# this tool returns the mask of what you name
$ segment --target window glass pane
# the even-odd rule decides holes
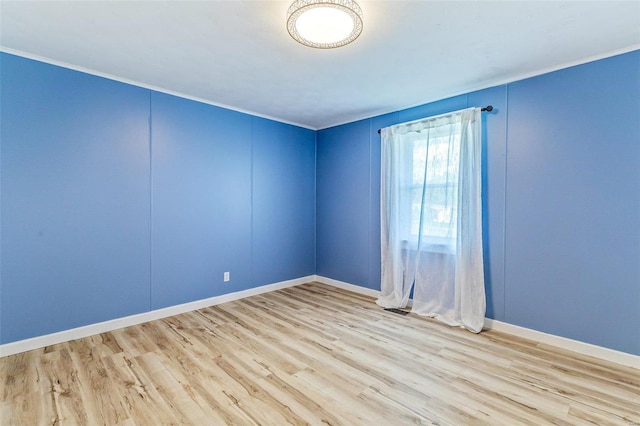
[[[457,178],[457,173],[459,158],[459,137],[451,138],[451,143],[449,143],[449,138],[439,138],[430,142],[428,148],[428,157],[426,165],[427,169],[427,183],[445,183]]]
[[[412,189],[411,221],[411,234],[417,237],[419,232],[420,220],[420,216],[422,197],[422,187],[417,187]]]
[[[424,179],[424,175],[426,162],[426,140],[419,140],[414,142],[413,155],[412,181],[414,185],[422,185]]]
[[[426,188],[425,201],[425,207],[422,232],[423,236],[448,237],[455,237],[457,220],[456,213],[456,186],[452,185],[438,185]]]
[[[415,239],[421,233],[423,237],[456,238],[457,184],[459,157],[460,137],[459,133],[449,134],[452,128],[442,129],[431,129],[430,134],[416,134],[411,141],[412,146],[411,171],[411,233]],[[422,213],[422,229],[420,230],[421,211]],[[422,207],[424,190],[424,209]],[[427,144],[427,137],[431,138]]]

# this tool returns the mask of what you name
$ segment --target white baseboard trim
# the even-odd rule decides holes
[[[110,331],[191,311],[277,290],[307,283],[313,281],[372,297],[377,298],[379,291],[318,275],[313,275],[271,284],[169,307],[89,325],[54,333],[0,345],[0,357],[7,356],[97,334]],[[485,329],[499,331],[545,344],[630,367],[640,369],[640,356],[634,355],[595,345],[514,325],[496,320],[485,318]]]
[[[629,367],[640,369],[640,356],[635,355],[579,341],[538,331],[531,329],[487,318],[485,318],[484,328],[488,330],[495,330],[531,340],[544,344],[568,350],[584,355],[601,359]]]
[[[329,278],[322,276],[315,275],[314,277],[317,282],[339,288],[372,297],[378,298],[379,294],[379,291],[360,286]]]
[[[0,345],[0,357],[7,356],[77,339],[155,320],[203,308],[277,290],[307,283],[316,280],[313,275],[262,286],[191,302],[115,319],[45,335]]]

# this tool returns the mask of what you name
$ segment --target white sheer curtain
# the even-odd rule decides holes
[[[470,108],[464,110],[389,127],[382,130],[381,211],[382,280],[380,296],[376,303],[386,308],[402,308],[406,306],[413,288],[412,312],[434,317],[450,325],[462,326],[473,332],[480,332],[483,326],[486,306],[484,284],[482,241],[481,163],[481,125],[480,108]]]

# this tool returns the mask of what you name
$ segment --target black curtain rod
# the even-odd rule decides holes
[[[483,113],[484,111],[491,112],[493,110],[493,106],[491,105],[489,105],[480,109]],[[381,132],[381,129],[378,129],[378,134],[382,133]]]

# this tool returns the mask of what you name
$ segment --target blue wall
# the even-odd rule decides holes
[[[310,275],[315,273],[315,132],[175,97],[7,54],[1,54],[1,185],[0,344],[10,342],[284,280]],[[223,283],[223,271],[231,271],[231,282]]]
[[[382,116],[319,131],[317,139],[317,274],[374,289],[380,288],[379,221],[380,139],[377,128],[472,106],[494,105],[494,111],[483,115],[484,172],[483,193],[487,316],[505,322],[626,352],[640,355],[640,52],[636,51],[517,82],[471,93]]]
[[[253,178],[253,208],[252,248],[253,282],[257,285],[261,285],[309,275],[311,270],[315,275],[315,132],[263,119],[254,119]]]
[[[149,92],[143,89],[3,54],[1,66],[2,95],[1,100],[1,254],[1,297],[2,339],[4,343],[141,312],[149,309],[149,235],[150,213],[148,136]]]
[[[151,125],[152,145],[152,268],[151,307],[155,309],[226,293],[222,279],[224,271],[230,271],[236,290],[251,287],[251,180],[252,118],[247,115],[159,93],[151,93],[152,121]]]
[[[507,260],[505,266],[505,316],[508,322],[640,355],[640,51],[518,82],[509,86],[509,102],[506,207]]]

